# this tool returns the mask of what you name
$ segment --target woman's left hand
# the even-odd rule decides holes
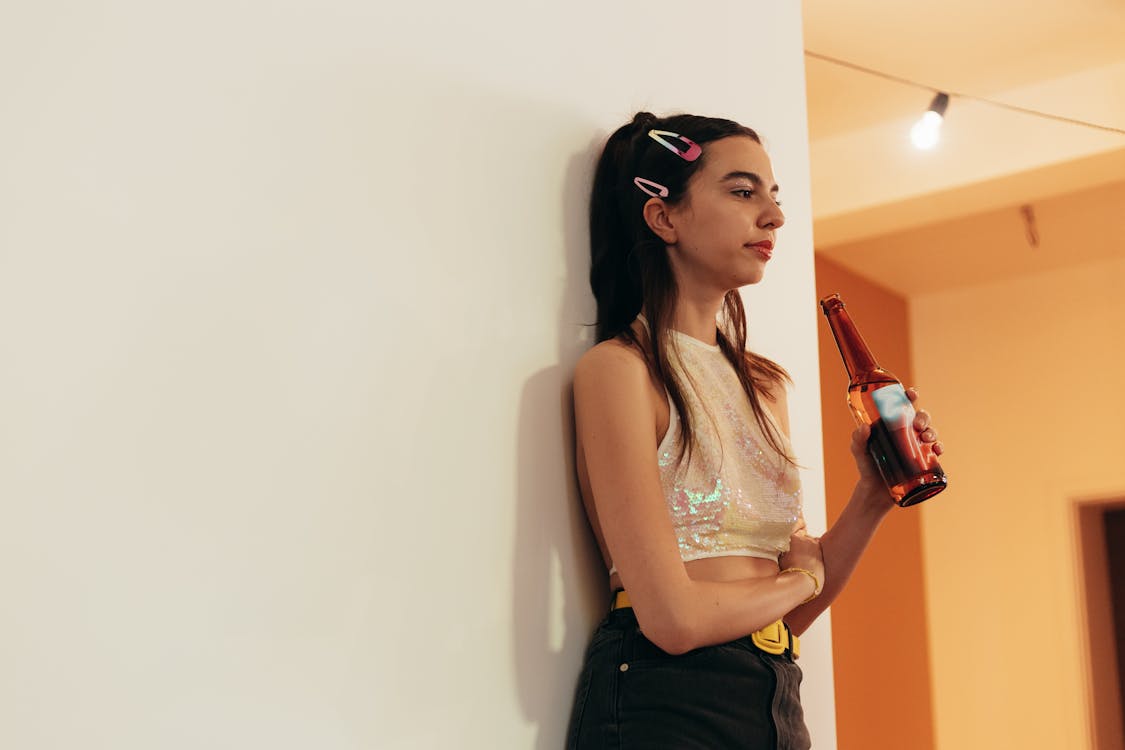
[[[876,465],[867,450],[867,444],[870,433],[870,428],[867,424],[859,427],[853,432],[850,448],[860,473],[860,481],[881,484],[882,480]],[[931,445],[935,454],[940,455],[944,452],[944,446],[938,439],[938,433],[931,423],[931,416],[926,410],[917,410],[914,420],[913,425],[918,438],[921,443]],[[916,389],[912,387],[906,390],[906,395],[912,404],[917,400],[918,396]]]

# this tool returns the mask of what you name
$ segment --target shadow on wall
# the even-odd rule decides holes
[[[521,395],[518,435],[517,521],[513,569],[515,656],[520,702],[525,716],[539,726],[535,750],[556,750],[563,745],[576,679],[589,636],[605,610],[608,599],[606,572],[582,507],[575,468],[572,378],[574,364],[593,341],[594,312],[588,283],[589,251],[586,214],[593,164],[604,137],[599,136],[587,150],[571,158],[564,183],[564,243],[567,274],[558,319],[558,365],[539,371],[526,382]]]
[[[535,749],[556,750],[563,745],[574,687],[588,638],[607,604],[606,574],[581,507],[574,468],[571,387],[573,366],[592,340],[594,315],[588,280],[587,204],[595,158],[606,135],[581,112],[491,89],[478,80],[453,80],[447,71],[409,70],[413,86],[376,91],[381,108],[393,113],[401,141],[377,139],[382,170],[397,177],[374,204],[395,235],[410,240],[394,247],[395,276],[379,291],[394,316],[431,301],[419,293],[434,290],[448,316],[418,316],[409,338],[424,354],[402,351],[386,357],[431,357],[432,341],[444,342],[440,361],[426,373],[407,371],[403,391],[417,390],[418,378],[432,378],[422,410],[387,403],[426,453],[443,457],[441,471],[481,476],[481,502],[507,496],[508,481],[515,481],[515,508],[488,508],[487,514],[505,523],[515,517],[511,564],[512,662],[497,662],[475,679],[481,695],[454,695],[412,685],[425,700],[480,703],[507,724],[516,705],[526,724],[535,726]],[[519,390],[515,477],[495,476],[496,446],[481,430],[496,413],[507,413]],[[472,549],[463,549],[464,568],[453,572],[462,590],[447,592],[446,606],[473,606],[475,585],[502,590],[508,581],[474,580]],[[450,728],[439,720],[428,726],[410,726],[412,747],[447,745]],[[434,502],[437,526],[475,521]],[[513,674],[517,696],[490,695]],[[485,747],[495,736],[461,737],[464,746]],[[487,733],[489,718],[480,714],[464,726]],[[430,138],[434,121],[444,123],[451,137]],[[529,734],[526,726],[497,728],[496,735]],[[536,362],[514,376],[521,355]],[[448,529],[457,545],[464,534]],[[510,454],[501,459],[507,475]]]

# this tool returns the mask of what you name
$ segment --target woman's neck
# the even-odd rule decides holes
[[[702,342],[713,345],[717,344],[716,319],[723,303],[723,298],[716,299],[680,299],[673,314],[672,328]]]

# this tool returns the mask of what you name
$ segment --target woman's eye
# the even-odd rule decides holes
[[[749,198],[754,195],[754,191],[749,189],[741,189],[733,191],[735,195],[745,198]]]

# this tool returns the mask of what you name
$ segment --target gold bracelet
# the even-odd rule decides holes
[[[814,583],[814,593],[800,604],[803,604],[813,600],[821,593],[821,586],[820,582],[812,571],[803,568],[791,567],[780,571],[780,574],[791,572],[798,572],[806,575],[812,579]]]

